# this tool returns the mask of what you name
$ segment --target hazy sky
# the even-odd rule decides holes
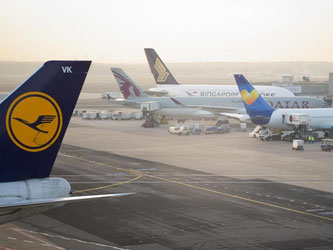
[[[143,47],[153,47],[166,62],[230,61],[333,61],[333,0],[327,0],[167,0],[163,1],[155,0],[72,0],[21,0],[0,0],[0,60],[35,61],[43,61],[51,59],[91,59],[96,62],[119,63],[146,63]]]

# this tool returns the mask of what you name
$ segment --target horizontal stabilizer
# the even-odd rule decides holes
[[[117,193],[115,194],[95,195],[81,196],[67,197],[61,198],[39,199],[28,200],[18,201],[9,202],[6,204],[4,204],[0,202],[0,211],[4,209],[16,209],[20,208],[39,207],[49,205],[59,204],[63,203],[63,204],[72,202],[88,200],[104,198],[113,198],[130,195],[135,193]]]

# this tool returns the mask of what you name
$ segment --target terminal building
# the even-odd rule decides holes
[[[280,82],[273,82],[272,85],[282,87],[288,89],[298,96],[314,96],[322,98],[330,104],[332,105],[333,87],[333,73],[329,73],[328,81],[312,81],[310,77],[304,76],[303,76],[301,80],[297,81],[294,80],[294,76],[290,75],[284,76],[282,76],[282,81]]]

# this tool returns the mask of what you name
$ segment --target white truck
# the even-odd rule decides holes
[[[199,124],[195,123],[191,123],[187,124],[175,124],[175,126],[171,127],[169,127],[169,133],[171,134],[184,135],[188,135],[192,134],[194,130],[199,128]]]
[[[189,125],[184,125],[182,126],[178,129],[177,134],[181,136],[182,135],[190,135],[193,130]]]
[[[169,127],[169,133],[172,134],[178,134],[178,130],[180,129],[180,126],[173,126]]]
[[[304,149],[304,140],[293,140],[293,143],[292,150],[303,151]]]

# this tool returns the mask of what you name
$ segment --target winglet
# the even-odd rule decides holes
[[[35,178],[44,178],[49,176],[73,111],[91,63],[91,61],[48,61],[34,74],[0,103],[0,149],[1,153],[0,162],[0,182],[6,182],[24,180]]]
[[[274,110],[262,97],[258,92],[247,80],[242,74],[235,74],[234,77],[237,83],[242,100],[245,108],[253,123],[260,125],[264,125],[268,123],[272,114]]]
[[[150,48],[146,48],[144,49],[150,68],[156,82],[156,84],[162,84],[179,85],[179,84],[176,80],[163,62],[158,55],[154,49]]]

